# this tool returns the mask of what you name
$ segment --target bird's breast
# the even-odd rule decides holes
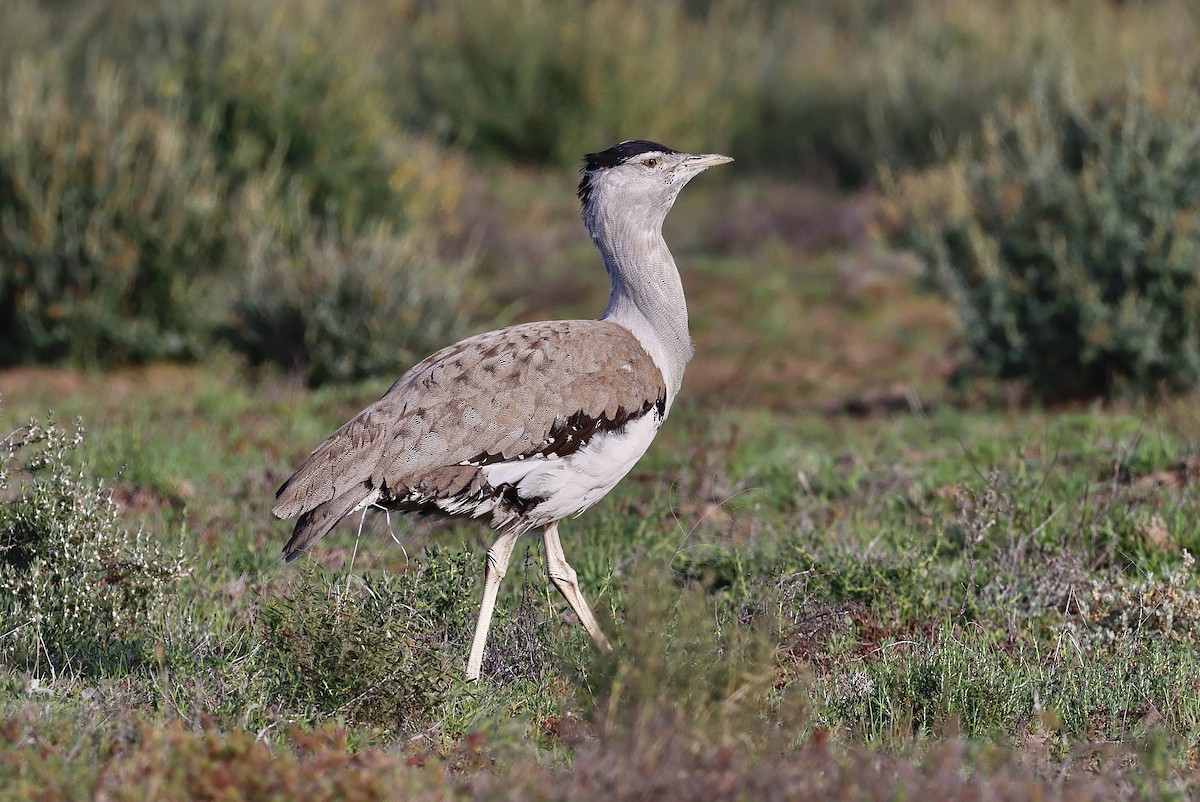
[[[630,419],[622,427],[595,433],[582,447],[562,455],[552,451],[520,459],[493,463],[480,468],[487,483],[493,487],[509,486],[522,499],[540,499],[521,516],[521,528],[534,528],[583,512],[604,497],[633,467],[649,447],[662,423],[661,408],[656,406],[644,414]],[[494,526],[505,522],[492,520]]]

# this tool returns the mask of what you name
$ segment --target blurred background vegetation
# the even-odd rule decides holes
[[[220,347],[303,374],[311,384],[398,371],[438,342],[512,316],[492,254],[521,259],[486,237],[487,176],[500,169],[571,168],[581,154],[633,136],[736,155],[740,171],[853,193],[883,187],[889,201],[878,235],[923,257],[929,279],[952,300],[983,372],[1028,381],[1034,392],[1054,399],[1191,387],[1200,369],[1196,324],[1197,82],[1200,11],[1188,2],[1094,2],[677,0],[646,5],[617,0],[578,3],[390,0],[287,0],[283,2],[10,0],[0,32],[0,362],[109,365],[158,359],[196,359]]]

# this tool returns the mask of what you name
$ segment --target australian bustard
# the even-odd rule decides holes
[[[475,336],[437,352],[409,370],[385,394],[322,442],[276,494],[275,517],[300,517],[284,552],[289,562],[308,549],[346,515],[370,507],[406,512],[487,517],[499,536],[487,553],[483,598],[467,666],[468,679],[478,679],[497,592],[519,535],[542,528],[548,575],[600,649],[611,649],[583,596],[559,541],[558,521],[586,510],[607,494],[643,455],[669,412],[693,352],[682,282],[661,230],[666,216],[685,183],[705,169],[731,161],[727,156],[685,154],[653,142],[638,139],[586,156],[578,189],[584,223],[602,255],[612,284],[609,305],[600,319],[527,323]]]

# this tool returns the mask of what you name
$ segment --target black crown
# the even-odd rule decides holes
[[[646,140],[627,140],[603,151],[585,155],[581,171],[582,175],[577,192],[580,201],[586,204],[590,196],[592,186],[591,175],[593,171],[615,167],[648,152],[656,152],[668,154],[677,153],[678,151],[658,143]]]

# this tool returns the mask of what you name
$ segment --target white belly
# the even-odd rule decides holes
[[[518,461],[497,463],[481,468],[490,485],[512,484],[524,499],[540,498],[545,499],[522,516],[521,529],[538,527],[583,512],[604,497],[633,467],[650,446],[663,420],[653,411],[633,421],[619,432],[597,433],[585,446],[566,456],[534,457]]]

